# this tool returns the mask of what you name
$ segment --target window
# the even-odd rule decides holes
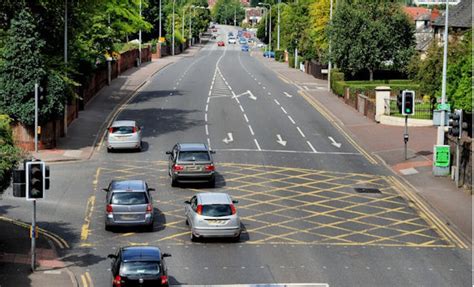
[[[181,151],[179,154],[179,160],[182,161],[210,161],[210,157],[208,152],[206,151]]]
[[[111,204],[120,205],[133,205],[144,204],[148,204],[148,199],[146,196],[145,192],[119,192],[113,194],[111,200]]]
[[[137,128],[132,126],[122,126],[118,127],[112,127],[112,133],[115,134],[127,134],[134,133]]]
[[[216,217],[227,216],[232,215],[232,211],[230,205],[226,204],[213,204],[211,205],[203,205],[202,210],[202,215],[205,216]]]
[[[139,275],[156,275],[160,274],[160,269],[159,262],[124,262],[121,267],[120,269],[120,273],[122,276]]]

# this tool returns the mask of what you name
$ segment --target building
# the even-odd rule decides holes
[[[415,0],[412,2],[416,5],[444,5],[446,2],[446,0]],[[462,1],[460,0],[449,0],[449,2],[453,5],[455,5]]]
[[[433,22],[441,15],[437,9],[431,9],[420,7],[404,7],[405,12],[414,23],[415,31],[416,50],[422,53],[422,56],[426,52],[429,46],[432,41],[434,36]]]
[[[255,24],[259,23],[262,18],[263,14],[263,9],[261,8],[245,8],[245,18],[243,21],[243,23],[247,23],[251,25],[255,25]]]
[[[461,33],[472,28],[472,0],[462,0],[455,6],[450,6],[449,11],[448,20],[448,24],[451,34],[451,30],[455,33]],[[434,32],[434,36],[438,41],[442,42],[444,32],[445,22],[445,12],[441,16],[436,19],[433,23]]]

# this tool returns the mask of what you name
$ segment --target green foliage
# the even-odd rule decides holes
[[[340,84],[336,84],[336,82],[344,81],[344,73],[339,71],[338,69],[331,69],[331,89],[333,90],[337,89],[339,90],[335,91],[334,92],[339,95],[342,94],[340,90],[341,89]]]
[[[309,34],[311,37],[311,45],[314,50],[316,54],[314,58],[322,63],[327,63],[327,59],[329,43],[327,35],[326,28],[329,23],[330,9],[330,0],[317,0],[309,6],[309,20],[311,25],[309,29]]]
[[[0,115],[0,193],[2,193],[10,184],[12,169],[16,166],[17,162],[21,159],[21,151],[15,147],[13,142],[12,133],[10,126],[11,119],[5,115]]]
[[[276,50],[275,53],[275,60],[281,62],[283,62],[285,59],[285,51],[283,50]]]
[[[420,85],[410,80],[390,80],[368,81],[346,81],[335,79],[332,83],[332,88],[334,93],[340,96],[344,96],[344,92],[347,86],[350,89],[351,93],[358,92],[365,93],[374,94],[375,88],[382,85],[390,87],[395,94],[398,91],[407,89],[410,90],[414,90],[419,96],[420,92]],[[336,77],[341,73],[336,73],[331,75]]]
[[[240,2],[241,1],[235,0],[217,0],[215,4],[212,9],[211,14],[214,21],[223,24],[233,25],[234,21],[234,15],[236,20],[237,25],[239,25],[245,17],[245,11],[243,7]]]
[[[329,30],[333,43],[332,58],[344,72],[353,74],[365,69],[369,70],[370,75],[370,79],[373,79],[373,72],[378,69],[388,69],[401,70],[405,67],[414,51],[414,34],[412,26],[408,18],[402,10],[399,4],[389,1],[376,0],[374,1],[345,1],[338,4],[338,8],[334,14],[333,23]]]

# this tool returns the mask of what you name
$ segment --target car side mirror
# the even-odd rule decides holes
[[[191,204],[189,200],[187,200],[183,202],[186,204]]]
[[[210,151],[211,154],[215,154],[217,152],[213,150]]]
[[[107,258],[114,259],[118,258],[116,257],[118,256],[114,254],[111,254],[107,255]]]
[[[168,155],[171,155],[173,153],[170,151],[166,151],[167,156]]]
[[[155,191],[157,189],[153,188],[148,188],[148,191]]]
[[[162,257],[172,257],[172,255],[168,253],[164,253],[163,252]]]
[[[239,201],[237,200],[233,200],[231,201],[235,204],[239,203]]]
[[[103,188],[102,190],[106,192],[110,191],[109,190],[108,188]]]

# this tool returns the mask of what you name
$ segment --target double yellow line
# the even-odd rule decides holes
[[[84,219],[84,224],[82,225],[81,232],[81,240],[85,242],[88,238],[90,231],[90,226],[92,215],[94,210],[95,202],[96,197],[95,194],[97,190],[98,183],[98,179],[101,171],[101,167],[96,170],[95,178],[92,184],[93,184],[93,193],[89,198],[87,202],[85,218]]]
[[[311,105],[324,117],[345,137],[345,139],[353,145],[355,149],[359,151],[371,164],[376,165],[378,164],[374,157],[372,156],[366,151],[356,142],[347,133],[338,123],[339,120],[329,111],[319,103],[303,90],[299,90],[298,93]]]
[[[61,237],[58,235],[46,230],[41,228],[37,228],[39,234],[40,234],[46,237],[55,242],[57,246],[61,249],[70,248],[70,247],[66,240],[65,240]],[[30,229],[31,225],[27,224],[23,222],[6,217],[2,216],[0,216],[0,220],[1,220],[14,224],[23,228]]]
[[[92,281],[92,279],[89,273],[90,272],[85,272],[85,274],[82,274],[81,277],[82,286],[85,287],[93,287],[94,285]]]
[[[427,207],[425,203],[421,200],[412,192],[405,186],[394,176],[388,176],[387,178],[388,182],[391,182],[396,189],[416,206],[423,216],[422,216],[435,230],[444,240],[460,248],[465,249],[469,249],[469,244],[463,240],[449,228]]]

